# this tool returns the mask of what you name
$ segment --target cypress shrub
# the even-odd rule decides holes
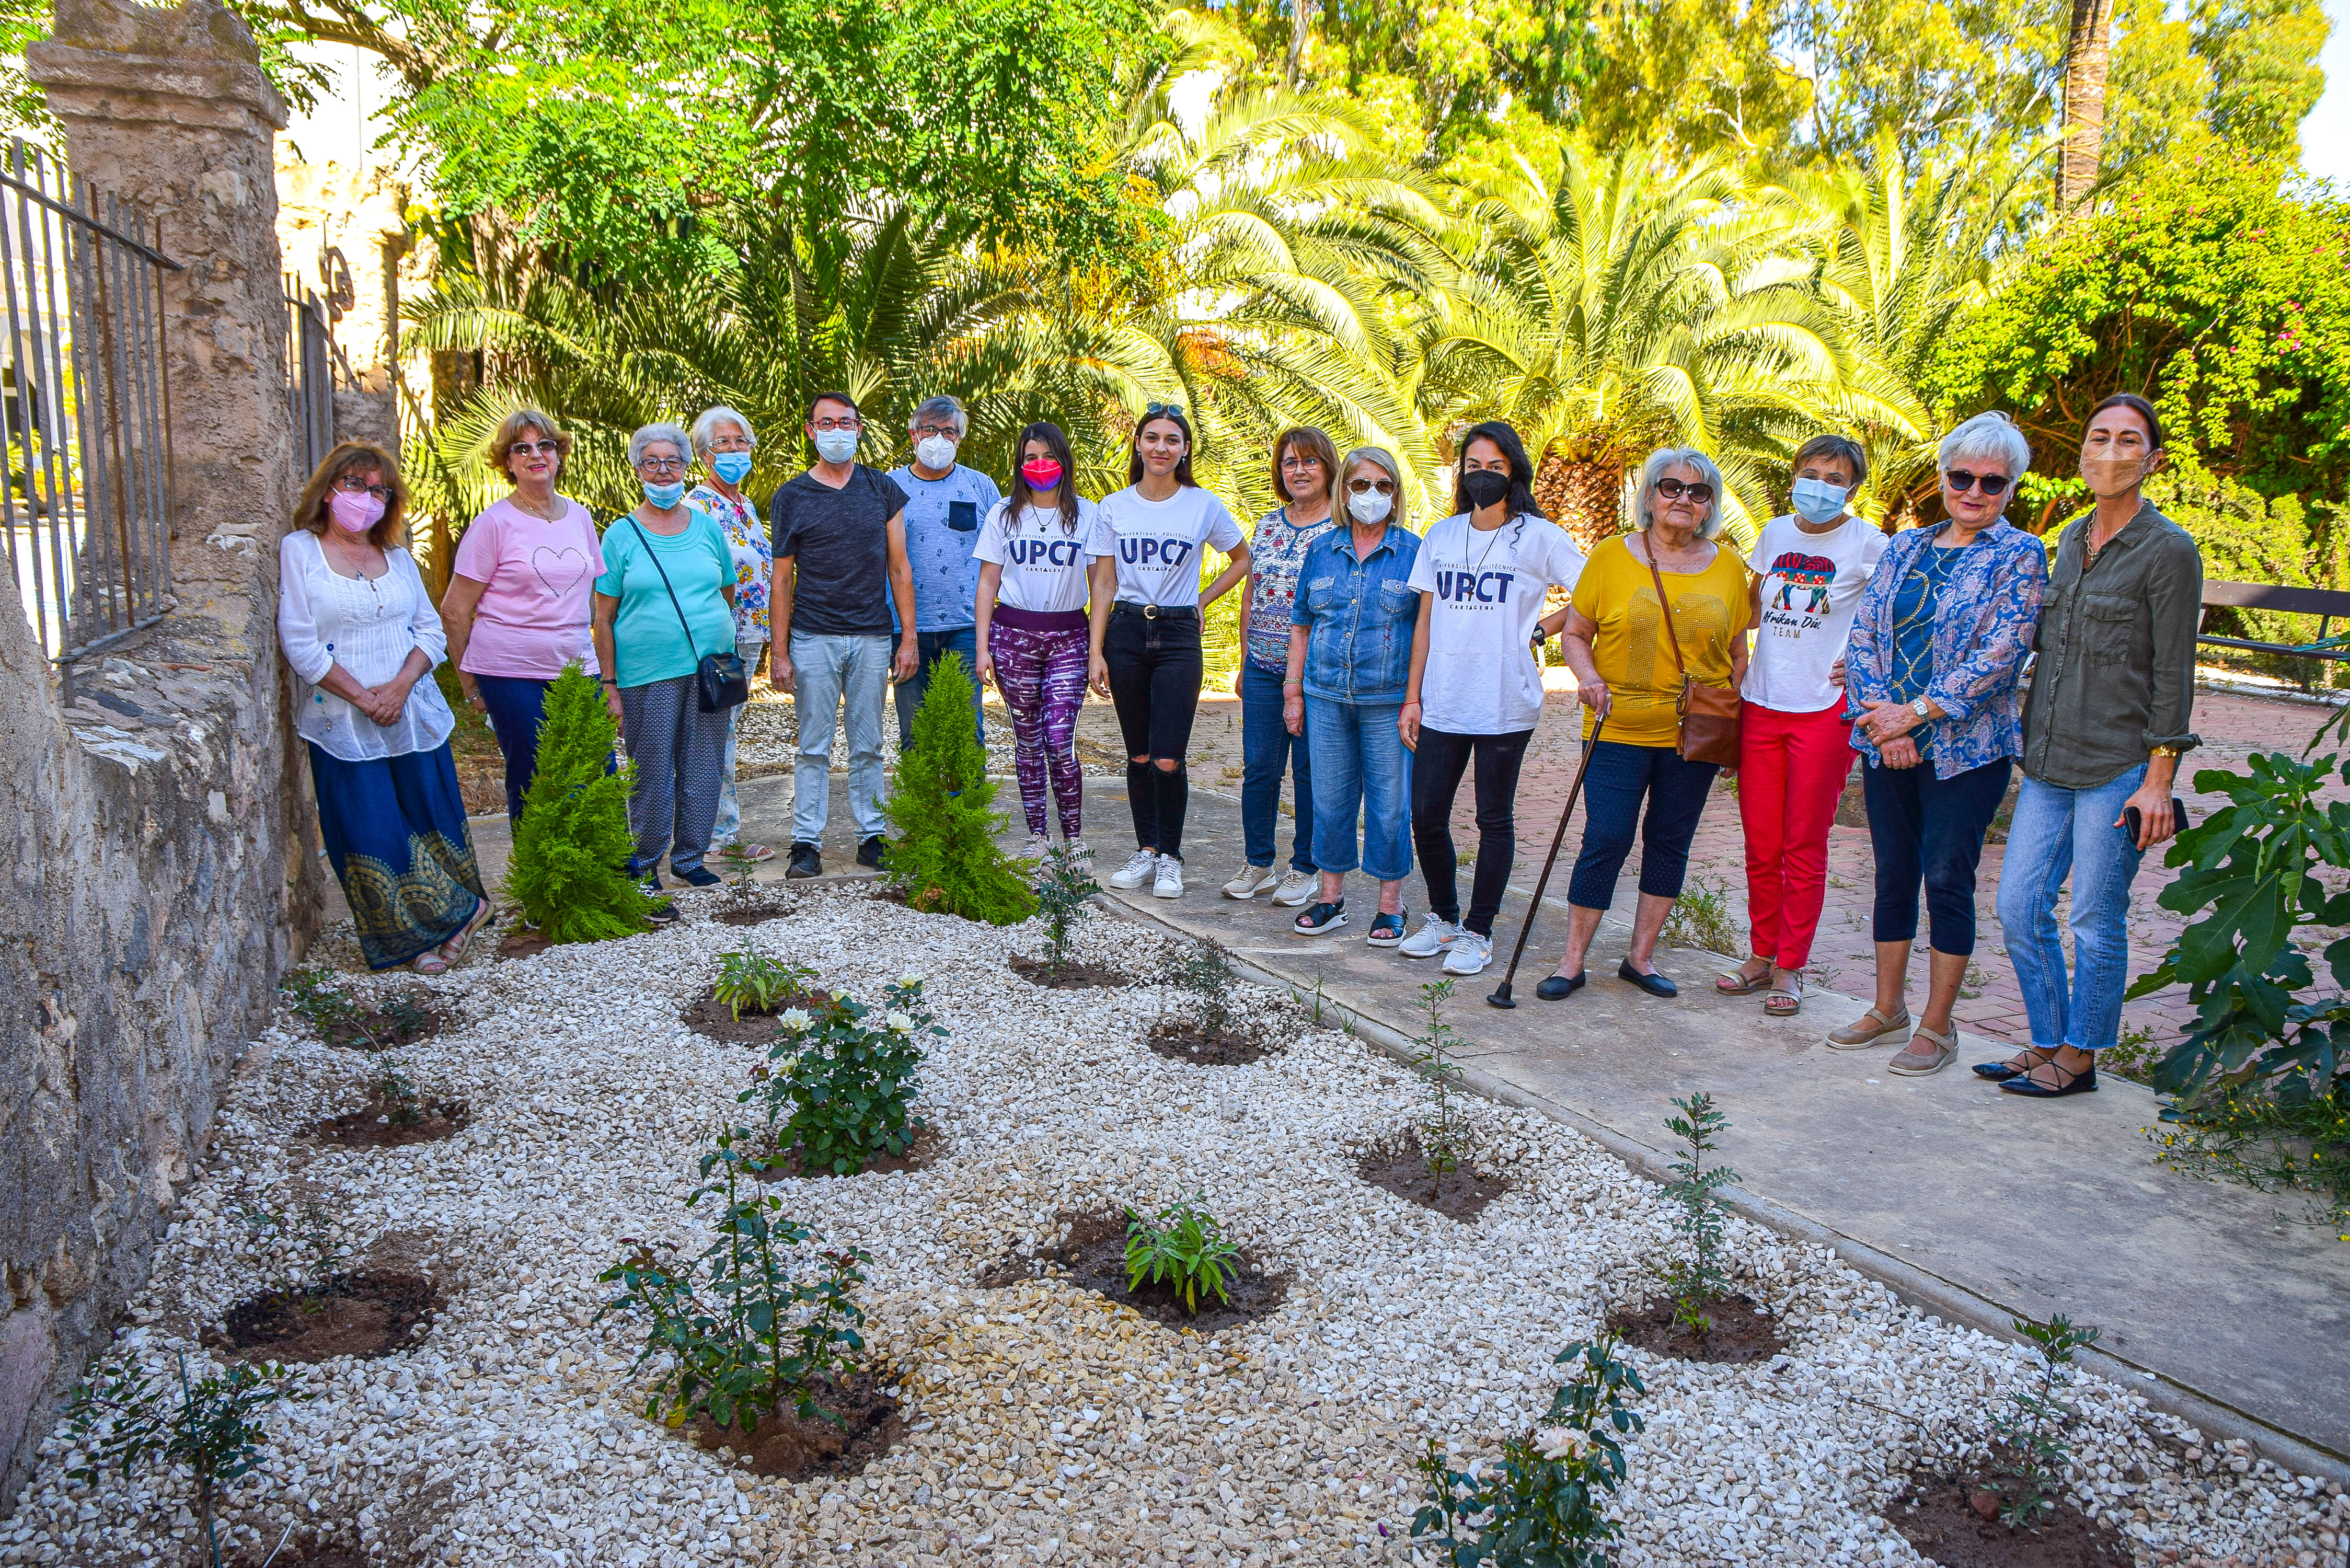
[[[912,908],[928,912],[947,912],[999,925],[1017,924],[1035,912],[1036,901],[1019,864],[1006,856],[994,840],[1006,819],[991,809],[996,784],[987,776],[985,753],[973,731],[973,680],[959,655],[950,654],[936,664],[912,728],[912,745],[902,751],[884,813],[899,836],[888,849],[887,874]]]
[[[634,846],[626,812],[634,776],[633,763],[611,768],[618,729],[606,706],[600,685],[576,664],[567,667],[546,693],[537,746],[536,772],[514,834],[514,848],[503,890],[529,923],[554,943],[588,941],[639,933],[653,902],[629,877],[626,868]]]

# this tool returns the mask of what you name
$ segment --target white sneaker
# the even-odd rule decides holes
[[[1050,852],[1050,841],[1047,836],[1039,835],[1028,837],[1021,857],[1042,865]]]
[[[1122,868],[1108,878],[1108,887],[1125,891],[1137,888],[1152,880],[1157,871],[1159,858],[1154,852],[1138,850]]]
[[[1089,875],[1093,867],[1094,852],[1082,839],[1065,840],[1065,846],[1072,861]]]
[[[1151,889],[1153,896],[1163,898],[1176,898],[1184,896],[1185,888],[1182,875],[1182,862],[1172,855],[1162,855],[1157,857],[1156,876]]]
[[[1319,879],[1317,875],[1292,868],[1283,877],[1272,898],[1272,902],[1277,906],[1296,907],[1307,903],[1318,890]]]
[[[1480,973],[1491,964],[1492,954],[1491,939],[1461,929],[1450,947],[1442,968],[1445,974],[1459,976],[1472,976]]]
[[[1244,864],[1237,875],[1222,886],[1222,891],[1225,897],[1244,900],[1252,898],[1258,893],[1275,885],[1276,878],[1270,867],[1259,867]]]
[[[1424,916],[1419,929],[1400,943],[1397,950],[1407,958],[1424,959],[1440,956],[1449,950],[1462,933],[1460,926],[1430,913]]]

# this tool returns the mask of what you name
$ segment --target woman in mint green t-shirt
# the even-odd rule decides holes
[[[653,424],[637,431],[629,446],[629,458],[641,483],[646,501],[606,528],[601,545],[606,568],[594,584],[592,633],[608,701],[619,722],[623,746],[637,768],[629,813],[634,847],[629,869],[650,889],[658,889],[660,859],[667,852],[673,873],[690,886],[709,886],[721,879],[703,867],[719,804],[729,711],[702,712],[696,692],[696,669],[703,654],[733,651],[734,571],[723,532],[708,514],[683,503],[691,439],[674,424]]]

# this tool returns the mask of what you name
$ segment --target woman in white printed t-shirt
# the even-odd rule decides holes
[[[1182,407],[1154,402],[1146,408],[1134,433],[1129,458],[1129,486],[1099,503],[1100,527],[1115,551],[1115,600],[1096,595],[1091,610],[1090,684],[1114,703],[1129,761],[1126,777],[1139,849],[1125,867],[1107,879],[1112,888],[1130,890],[1148,882],[1158,898],[1182,897],[1180,843],[1189,792],[1184,763],[1203,675],[1200,625],[1203,609],[1247,576],[1252,556],[1242,532],[1223,504],[1191,479],[1192,430]],[[1210,548],[1224,554],[1230,561],[1202,592],[1199,578],[1201,559]]]
[[[1735,973],[1720,976],[1716,988],[1733,996],[1769,987],[1762,1010],[1774,1016],[1791,1016],[1801,1009],[1802,981],[1823,907],[1828,836],[1853,755],[1840,664],[1859,602],[1889,542],[1880,528],[1851,513],[1847,504],[1868,471],[1860,445],[1842,435],[1822,434],[1806,441],[1794,456],[1794,515],[1773,519],[1762,529],[1748,562],[1756,576],[1748,624],[1759,633],[1742,686],[1739,804],[1746,856],[1752,954]]]
[[[1013,723],[1016,770],[1032,857],[1041,859],[1048,846],[1047,793],[1056,806],[1064,842],[1074,855],[1090,858],[1081,835],[1082,780],[1074,743],[1076,724],[1084,698],[1089,643],[1088,596],[1107,599],[1115,576],[1107,562],[1112,547],[1101,532],[1096,505],[1076,494],[1070,445],[1058,425],[1041,421],[1024,428],[1018,443],[1019,460],[1005,497],[990,510],[973,550],[980,568],[975,604],[980,679],[1001,691]]]
[[[1491,962],[1492,927],[1511,868],[1514,846],[1513,796],[1524,753],[1543,705],[1543,685],[1533,647],[1538,636],[1556,635],[1568,612],[1542,613],[1547,588],[1575,585],[1585,561],[1564,531],[1542,514],[1532,495],[1533,466],[1516,432],[1507,422],[1491,421],[1467,431],[1460,450],[1454,493],[1466,510],[1430,527],[1408,583],[1422,595],[1407,691],[1398,723],[1404,743],[1414,750],[1411,789],[1413,841],[1429,894],[1430,914],[1399,950],[1409,958],[1445,957],[1445,973],[1476,975]],[[1450,817],[1461,778],[1473,759],[1479,846],[1468,912],[1461,913]]]

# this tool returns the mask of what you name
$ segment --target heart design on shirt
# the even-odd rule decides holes
[[[559,550],[539,545],[534,550],[530,558],[533,569],[552,597],[561,598],[588,575],[588,563],[583,552],[577,547],[566,546]]]

